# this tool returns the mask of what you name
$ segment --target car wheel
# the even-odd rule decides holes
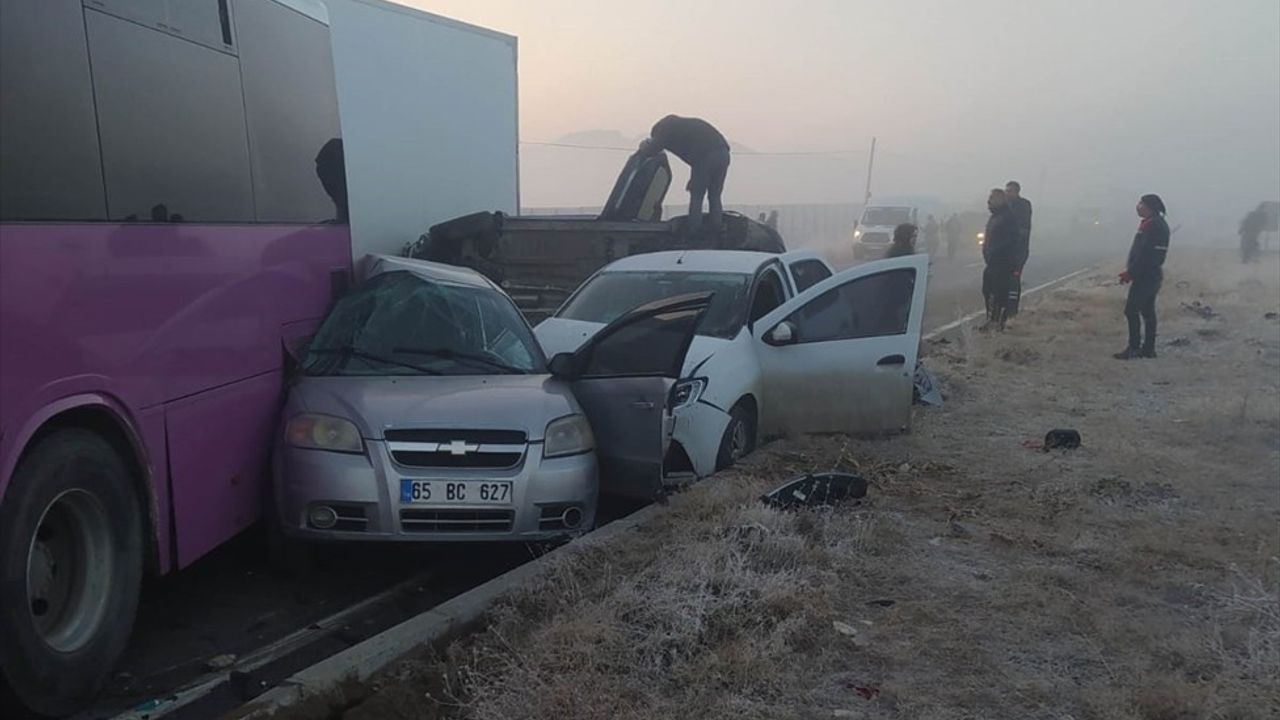
[[[731,466],[754,451],[756,443],[756,419],[751,409],[743,403],[739,403],[730,411],[730,421],[722,438],[717,459],[717,470],[723,470]]]
[[[0,648],[0,710],[17,710],[6,717],[24,716],[29,712],[49,716],[66,716],[86,706],[100,690],[129,639],[135,617],[143,571],[143,524],[140,499],[127,464],[102,436],[84,429],[59,430],[40,441],[21,459],[0,509]]]

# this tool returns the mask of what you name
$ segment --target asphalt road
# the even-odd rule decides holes
[[[241,659],[255,650],[311,627],[315,636],[291,655],[213,693],[208,699],[168,718],[211,718],[255,695],[254,684],[272,682],[485,581],[533,557],[541,549],[522,546],[448,545],[429,547],[359,545],[328,548],[315,568],[303,574],[286,573],[268,564],[263,538],[258,532],[248,532],[179,573],[151,581],[146,585],[131,643],[99,705],[79,718],[107,718],[129,709],[162,703],[174,689],[198,680],[230,660]],[[930,268],[925,327],[930,330],[981,308],[981,258],[975,253],[953,259],[939,258]],[[1031,288],[1106,259],[1102,253],[1043,251],[1033,255],[1024,272],[1024,288]],[[317,622],[379,593],[383,598],[324,631]],[[609,507],[605,515],[619,517],[634,508]],[[837,266],[852,264],[835,258]]]

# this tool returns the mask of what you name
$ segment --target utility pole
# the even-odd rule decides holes
[[[873,136],[868,165],[866,186],[864,198],[864,205],[869,202],[871,197],[872,177],[876,146],[876,137]]]

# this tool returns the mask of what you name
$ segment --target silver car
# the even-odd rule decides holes
[[[578,533],[593,527],[603,467],[604,490],[628,497],[652,498],[661,490],[661,463],[671,431],[670,393],[709,298],[695,295],[634,310],[577,352],[546,360],[528,325],[508,296],[488,279],[470,269],[376,255],[359,286],[337,302],[300,358],[283,412],[280,438],[274,456],[274,502],[280,529],[288,537],[340,540],[531,541]]]

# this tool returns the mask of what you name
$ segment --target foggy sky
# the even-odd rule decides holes
[[[519,36],[521,136],[524,141],[554,141],[574,132],[600,130],[640,137],[667,112],[705,117],[736,142],[764,152],[854,150],[858,153],[830,156],[734,156],[725,202],[860,202],[870,138],[877,135],[876,194],[925,194],[980,202],[987,189],[1017,178],[1031,198],[1063,205],[1143,192],[1160,192],[1171,210],[1237,212],[1280,195],[1280,3],[1275,0],[1095,0],[999,2],[980,0],[875,1],[825,0],[400,0],[424,9]],[[522,146],[522,192],[525,205],[599,205],[626,154]]]

